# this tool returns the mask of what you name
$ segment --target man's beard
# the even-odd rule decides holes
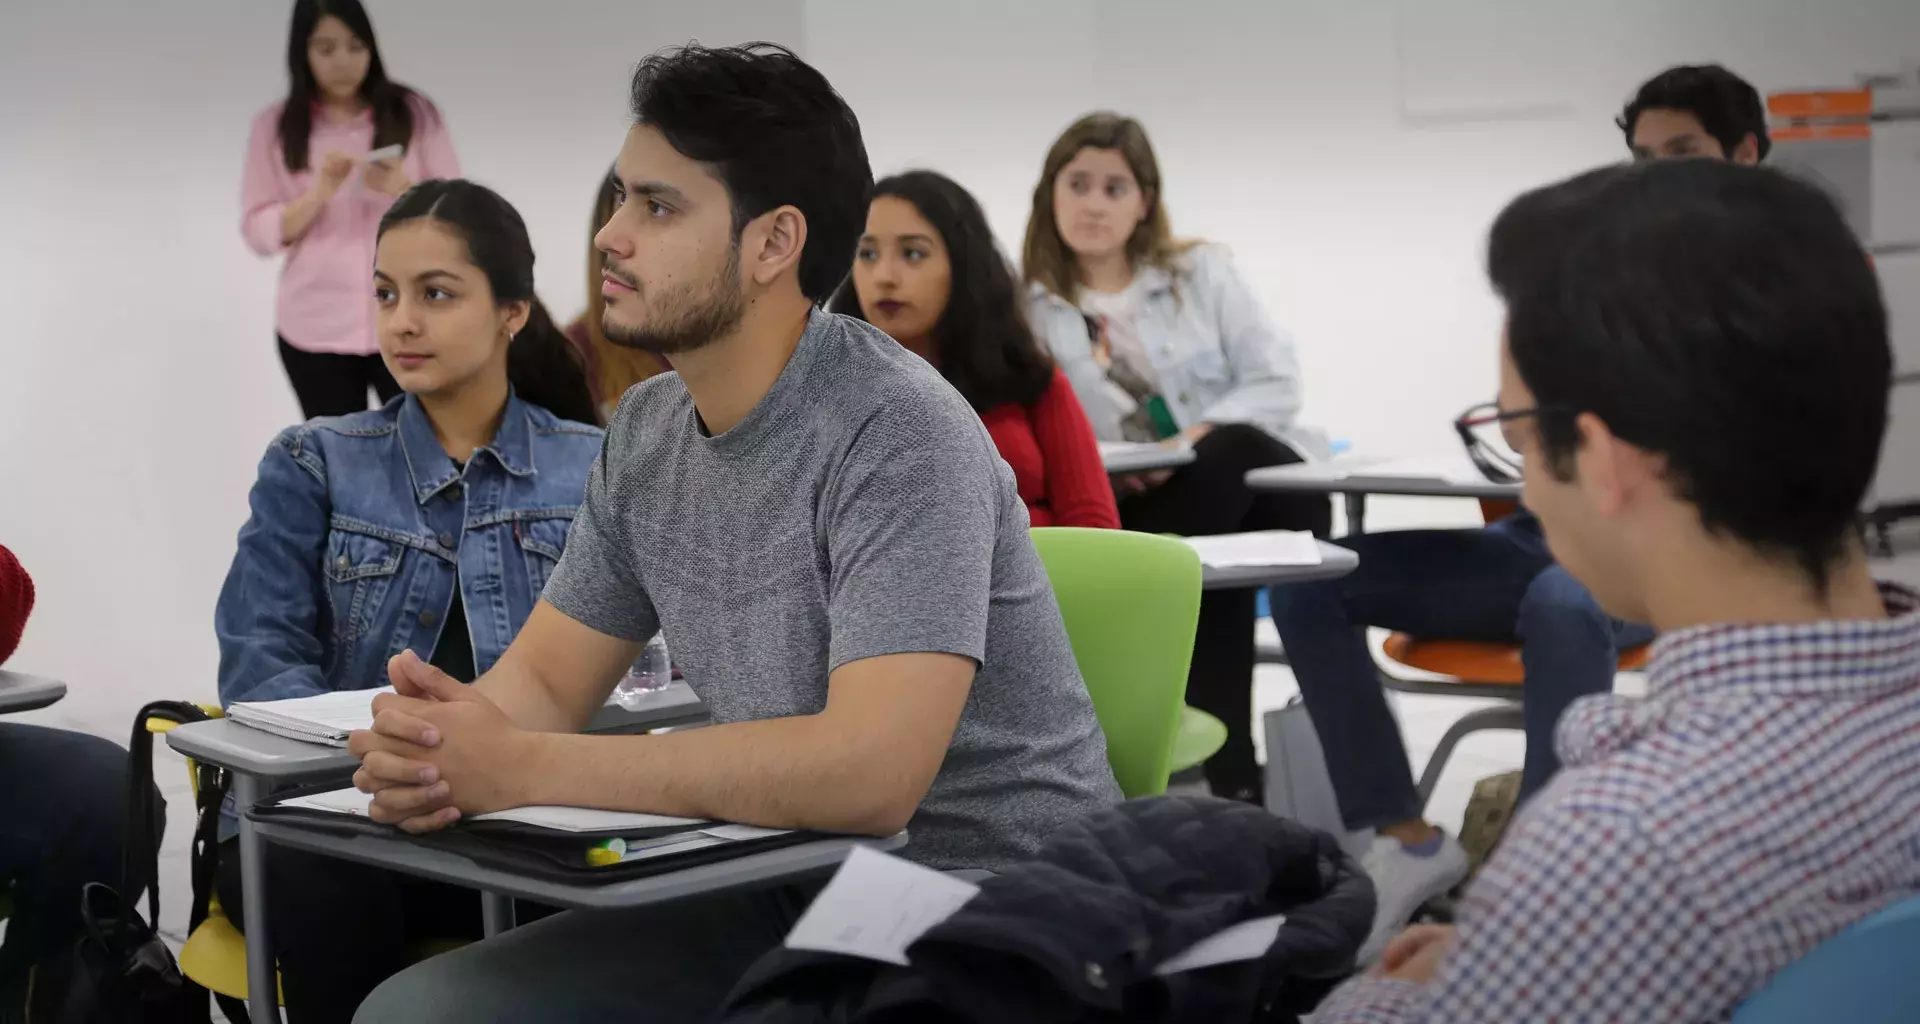
[[[667,301],[649,315],[645,326],[631,327],[617,323],[603,311],[602,328],[608,342],[662,356],[693,351],[704,347],[736,329],[743,317],[745,305],[739,281],[739,251],[737,245],[730,249],[726,265],[702,296],[696,297],[687,289],[659,297]],[[620,276],[621,281],[635,287],[636,298],[641,295],[637,283]]]

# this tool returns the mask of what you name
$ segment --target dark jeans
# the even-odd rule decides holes
[[[269,844],[265,861],[270,889],[269,922],[289,1024],[350,1021],[357,1006],[383,981],[408,966],[418,943],[442,939],[478,939],[483,933],[478,892],[413,878],[383,869]],[[229,839],[220,845],[217,890],[224,912],[237,929],[244,925],[238,839]]]
[[[87,734],[22,724],[0,723],[0,882],[11,883],[12,910],[0,955],[0,991],[16,1006],[30,968],[78,939],[82,886],[100,881],[120,888],[130,763],[128,751],[113,742]],[[131,902],[141,894],[122,893]],[[148,837],[157,846],[160,836]]]
[[[401,390],[379,355],[347,355],[309,352],[294,348],[281,336],[277,339],[280,356],[305,418],[345,415],[368,410],[368,391],[373,390],[382,405],[400,394]]]
[[[1525,670],[1524,701],[1526,749],[1521,792],[1523,799],[1544,784],[1559,767],[1552,735],[1563,712],[1576,698],[1612,689],[1618,649],[1651,640],[1650,629],[1613,622],[1579,582],[1554,563],[1539,533],[1505,520],[1482,529],[1382,532],[1337,541],[1360,555],[1358,570],[1343,579],[1273,588],[1270,598],[1274,620],[1319,737],[1345,824],[1357,830],[1419,819],[1422,812],[1405,749],[1365,640],[1364,627],[1375,626],[1430,637],[1521,644]]]
[[[1271,529],[1307,530],[1324,537],[1330,531],[1331,505],[1324,496],[1254,493],[1243,480],[1251,469],[1300,462],[1302,456],[1261,429],[1243,423],[1218,426],[1194,445],[1196,461],[1176,471],[1165,483],[1140,494],[1122,497],[1119,506],[1123,526],[1128,530],[1196,536]],[[1210,590],[1203,595],[1186,696],[1187,703],[1220,719],[1227,727],[1228,741],[1203,769],[1212,791],[1222,796],[1260,802],[1262,786],[1251,733],[1251,694],[1255,656],[1253,631],[1256,590]]]
[[[705,1022],[714,1018],[728,992],[759,957],[778,946],[823,883],[818,881],[779,888],[731,892],[629,910],[566,912],[417,964],[379,987],[354,1018],[359,1024],[486,1024],[527,1021]]]

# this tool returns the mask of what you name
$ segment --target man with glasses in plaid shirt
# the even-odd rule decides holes
[[[1439,638],[1520,644],[1526,678],[1523,711],[1527,743],[1519,799],[1528,801],[1558,770],[1553,732],[1567,706],[1580,697],[1612,690],[1617,652],[1650,641],[1651,629],[1610,619],[1578,581],[1556,564],[1533,514],[1522,511],[1481,529],[1410,530],[1367,534],[1338,541],[1360,553],[1360,569],[1345,579],[1275,588],[1271,594],[1273,617],[1319,736],[1346,826],[1353,830],[1374,829],[1377,837],[1364,861],[1380,895],[1374,928],[1361,960],[1370,963],[1423,903],[1461,883],[1469,862],[1460,844],[1423,819],[1410,765],[1361,628],[1371,625]],[[1671,68],[1642,85],[1617,122],[1635,159],[1701,157],[1752,165],[1765,157],[1770,145],[1760,98],[1753,86],[1718,65]]]
[[[1506,433],[1524,460],[1524,503],[1538,515],[1554,555],[1614,616],[1658,627],[1646,698],[1588,697],[1569,710],[1558,730],[1564,769],[1527,806],[1467,895],[1455,928],[1418,925],[1393,940],[1376,970],[1345,985],[1315,1012],[1316,1022],[1722,1020],[1785,966],[1853,923],[1920,889],[1920,594],[1873,581],[1855,523],[1885,435],[1892,360],[1883,301],[1866,255],[1833,202],[1813,186],[1769,171],[1702,159],[1603,168],[1522,196],[1501,213],[1490,234],[1488,272],[1507,309],[1499,404]]]

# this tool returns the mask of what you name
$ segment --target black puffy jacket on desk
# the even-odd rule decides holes
[[[758,962],[737,986],[720,1018],[726,1024],[821,1024],[1093,1022],[1263,1022],[1294,1021],[1353,971],[1355,955],[1369,931],[1376,903],[1372,883],[1331,837],[1249,805],[1206,797],[1154,797],[1129,802],[1069,824],[1049,839],[1031,860],[981,882],[979,895],[909,948],[907,968],[837,955],[777,949]],[[1157,978],[1153,968],[1199,941],[1245,919],[1285,914],[1287,919],[1264,957]]]

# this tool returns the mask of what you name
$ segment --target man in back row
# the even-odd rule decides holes
[[[571,804],[735,821],[773,827],[884,835],[910,828],[906,856],[938,868],[1000,868],[1032,852],[1054,826],[1119,799],[1102,738],[1012,478],[975,413],[930,365],[866,324],[817,309],[847,273],[873,184],[856,118],[822,76],[783,48],[759,45],[732,49],[685,48],[648,58],[634,74],[631,129],[615,166],[616,211],[595,240],[606,256],[605,333],[615,342],[671,357],[676,371],[639,384],[622,401],[546,597],[494,669],[466,689],[404,653],[392,669],[399,696],[379,698],[375,731],[351,739],[377,817],[422,832],[501,806]],[[563,914],[421,963],[384,984],[363,1004],[356,1021],[615,1019],[706,1020],[751,961],[780,942],[818,884],[631,911]],[[657,628],[719,725],[660,736],[576,736]]]
[[[1453,888],[1465,877],[1469,860],[1458,842],[1424,819],[1410,766],[1365,640],[1364,626],[1376,626],[1437,638],[1520,644],[1525,675],[1525,758],[1519,795],[1523,801],[1539,790],[1559,767],[1553,730],[1573,700],[1612,689],[1618,650],[1650,641],[1651,630],[1611,619],[1579,582],[1554,562],[1535,515],[1523,510],[1479,530],[1413,530],[1361,535],[1338,541],[1360,554],[1359,569],[1344,579],[1274,588],[1272,614],[1320,739],[1346,826],[1378,832],[1365,864],[1379,892],[1375,926],[1361,959],[1369,963],[1424,902]],[[1770,147],[1759,96],[1750,84],[1718,65],[1672,67],[1643,85],[1617,121],[1636,160],[1698,156],[1754,165]]]
[[[1314,1013],[1317,1022],[1722,1021],[1781,969],[1857,921],[1920,888],[1920,594],[1874,583],[1855,525],[1885,435],[1892,361],[1884,305],[1866,255],[1833,202],[1813,186],[1773,172],[1719,161],[1685,160],[1606,168],[1521,196],[1494,223],[1488,273],[1506,308],[1499,405],[1508,440],[1524,459],[1524,503],[1538,515],[1553,555],[1616,617],[1658,627],[1645,699],[1591,696],[1570,710],[1558,730],[1566,767],[1530,802],[1466,896],[1457,927],[1417,926],[1388,945],[1379,972],[1344,986]]]

